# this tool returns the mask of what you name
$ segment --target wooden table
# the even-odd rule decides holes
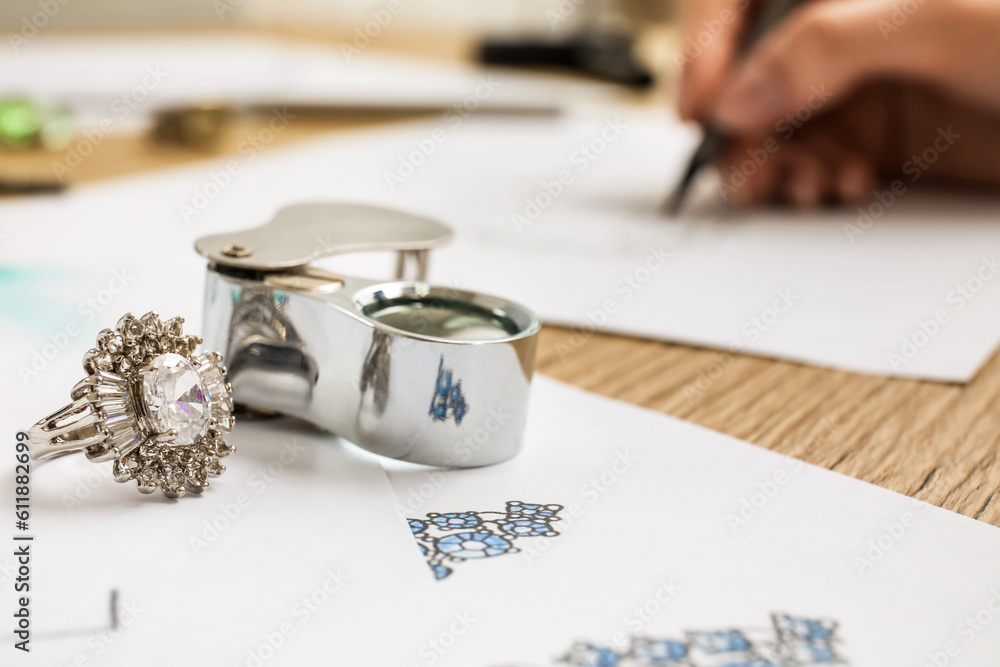
[[[1000,357],[996,354],[972,382],[964,386],[873,377],[786,362],[683,346],[545,326],[542,333],[537,368],[541,372],[594,392],[668,414],[999,526],[1000,511]],[[263,126],[263,121],[243,119],[230,128],[220,145],[208,152],[151,146],[145,139],[110,137],[102,141],[72,174],[73,183],[83,183],[235,153],[237,144]],[[342,116],[335,119],[298,118],[275,138],[274,146],[305,140],[323,132],[344,131],[396,121]],[[3,156],[1,175],[51,175],[51,165],[60,155],[25,153]],[[408,37],[407,45],[418,44],[422,55],[432,52],[451,58],[466,52],[459,42]],[[387,39],[380,46],[392,49],[398,45]]]

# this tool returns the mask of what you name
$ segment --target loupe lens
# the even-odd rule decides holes
[[[519,336],[537,328],[537,320],[524,309],[504,301],[476,293],[428,287],[424,285],[395,284],[379,286],[356,296],[356,302],[365,316],[389,327],[417,335],[456,341],[490,341],[507,339]]]
[[[375,320],[394,328],[422,335],[455,340],[497,340],[507,338],[520,332],[515,324],[502,316],[466,303],[431,299],[423,300],[398,299],[385,302],[383,307],[370,307],[365,309],[365,314]]]

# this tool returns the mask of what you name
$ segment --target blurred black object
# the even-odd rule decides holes
[[[40,180],[16,179],[5,177],[0,177],[0,195],[17,194],[52,194],[61,192],[66,189],[67,183],[57,180]]]
[[[227,105],[206,103],[161,110],[154,115],[152,137],[156,143],[206,150],[216,146],[235,115],[235,111]]]
[[[484,64],[520,67],[553,67],[567,69],[594,78],[635,88],[647,88],[655,82],[651,72],[634,57],[634,39],[630,34],[586,30],[559,40],[521,38],[505,39],[486,39],[481,47],[479,57]]]

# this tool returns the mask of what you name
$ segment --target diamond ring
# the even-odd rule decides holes
[[[82,363],[88,376],[74,386],[70,394],[73,402],[38,422],[29,431],[33,459],[43,460],[81,451],[93,462],[113,461],[113,476],[117,482],[136,481],[139,492],[151,493],[158,487],[169,497],[181,497],[188,491],[199,493],[208,486],[208,476],[219,476],[225,469],[220,460],[234,450],[222,437],[233,426],[231,386],[225,380],[226,370],[218,353],[194,353],[200,337],[182,334],[183,318],[177,317],[164,321],[153,311],[139,318],[127,312],[113,329],[104,329],[98,334],[96,347],[86,353]]]

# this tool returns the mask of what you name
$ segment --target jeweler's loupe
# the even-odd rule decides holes
[[[239,232],[204,237],[196,242],[197,251],[208,259],[204,330],[205,347],[223,351],[236,404],[297,417],[329,430],[378,455],[429,465],[471,467],[501,462],[515,455],[521,446],[540,322],[529,309],[498,297],[425,283],[428,252],[451,239],[450,229],[434,221],[377,207],[323,203],[288,206],[263,226]],[[396,280],[385,282],[339,275],[313,265],[318,260],[335,254],[391,250],[398,253]]]

